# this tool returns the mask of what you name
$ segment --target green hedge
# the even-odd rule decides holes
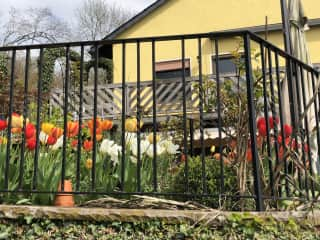
[[[271,218],[265,219],[238,214],[229,218],[227,222],[220,227],[214,227],[194,226],[186,224],[175,225],[154,221],[142,223],[121,223],[117,222],[109,223],[81,222],[62,221],[36,220],[29,218],[17,220],[0,220],[0,239],[110,239],[114,240],[121,239],[132,239],[136,240],[141,239],[145,240],[150,239],[233,239],[299,239],[303,240],[312,239],[320,239],[320,236],[314,227],[307,223],[301,223],[297,224],[293,219],[286,222],[278,222]]]

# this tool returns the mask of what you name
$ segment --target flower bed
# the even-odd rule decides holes
[[[31,190],[35,181],[37,191],[57,191],[61,175],[64,144],[66,158],[65,167],[65,179],[71,179],[74,186],[79,183],[77,191],[91,191],[92,177],[92,169],[95,163],[95,192],[108,192],[119,191],[120,183],[122,150],[120,132],[113,131],[113,121],[97,118],[95,124],[93,119],[85,122],[80,126],[78,121],[68,121],[65,134],[63,126],[47,122],[42,122],[37,135],[37,126],[29,119],[25,119],[20,115],[15,113],[11,115],[11,141],[9,165],[7,169],[5,161],[1,161],[0,173],[3,177],[8,169],[9,190],[15,190],[19,188],[23,190]],[[158,185],[160,191],[164,191],[169,188],[169,180],[173,177],[168,169],[172,169],[180,146],[176,145],[170,136],[157,135],[155,143],[154,142],[153,134],[141,133],[140,154],[141,191],[150,191],[152,187],[152,165],[154,143],[157,144],[157,176],[159,180]],[[125,125],[126,129],[125,136],[125,158],[124,191],[129,193],[137,190],[138,143],[137,138],[137,119],[127,119]],[[6,156],[8,138],[8,125],[10,119],[2,119],[0,123],[0,158],[4,160]],[[53,200],[53,194],[35,195],[31,196],[31,202],[37,204],[50,204]],[[9,201],[16,201],[26,196],[16,196],[10,195]],[[36,176],[34,170],[36,155],[37,153],[37,161]],[[0,183],[4,187],[4,178],[1,178]],[[23,171],[20,173],[20,164],[22,164]],[[92,154],[96,148],[96,155]],[[96,146],[93,145],[96,138]],[[39,147],[37,152],[37,140]],[[20,176],[22,181],[19,181]]]

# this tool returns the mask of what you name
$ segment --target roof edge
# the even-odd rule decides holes
[[[239,28],[224,30],[223,32],[243,31],[248,30],[246,31],[250,31],[254,33],[260,33],[265,32],[266,28],[266,26],[264,25],[259,25],[257,26],[247,27]],[[278,31],[282,30],[282,23],[277,23],[275,24],[269,24],[267,28],[268,32]],[[316,18],[314,19],[309,19],[308,22],[308,26],[311,27],[320,27],[320,18]]]
[[[103,40],[110,40],[115,38],[122,33],[138,22],[151,13],[155,10],[157,9],[165,3],[169,1],[167,0],[157,0],[146,8],[130,19],[126,22],[121,25],[109,34],[104,37]]]

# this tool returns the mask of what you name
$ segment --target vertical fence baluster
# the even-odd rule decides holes
[[[19,184],[18,188],[21,190],[23,182],[24,171],[25,149],[26,138],[25,134],[26,128],[26,121],[28,113],[28,95],[29,77],[29,73],[30,53],[30,49],[28,48],[27,47],[26,52],[25,66],[24,79],[24,94],[23,113],[23,127],[22,132],[24,137],[22,139],[20,156],[20,160],[19,179]]]
[[[67,137],[67,133],[68,129],[67,127],[68,119],[69,99],[69,89],[70,73],[69,75],[70,69],[70,48],[68,45],[66,48],[66,55],[65,57],[66,61],[65,78],[64,87],[65,85],[64,94],[64,115],[63,113],[64,125],[63,144],[62,153],[62,157],[61,176],[61,191],[64,191],[64,181],[65,179],[66,165]]]
[[[137,192],[141,192],[141,129],[140,125],[141,121],[141,95],[140,97],[141,91],[141,73],[140,75],[141,67],[140,43],[138,40],[137,45]]]
[[[295,81],[297,93],[295,94],[297,95],[298,107],[297,105],[298,110],[299,118],[303,110],[302,110],[301,106],[302,100],[300,83],[298,73],[298,67],[297,63],[292,63],[292,67],[295,73]],[[309,201],[309,190],[308,177],[306,161],[306,157],[305,153],[302,148],[302,159],[304,167],[305,180],[305,184],[306,196]],[[301,128],[303,128],[302,124],[302,120],[304,119],[297,119],[295,139],[297,139],[299,138],[298,137],[298,135],[302,144],[304,141],[302,134]],[[297,146],[299,142],[297,140]]]
[[[313,103],[314,105],[314,109],[316,124],[317,139],[317,144],[318,156],[320,156],[320,136],[319,119],[317,103],[317,100],[316,96],[311,96],[314,97]],[[313,95],[316,91],[315,87],[316,89],[314,74],[313,72],[310,72],[311,76],[312,85],[312,89]],[[318,103],[320,103],[320,101],[318,100],[319,101]],[[320,170],[318,169],[317,169],[318,171]]]
[[[121,174],[120,178],[121,180],[121,191],[124,191],[125,179],[125,163],[126,155],[125,157],[126,152],[125,147],[126,147],[125,132],[126,111],[126,46],[124,42],[122,44],[122,104],[121,127],[121,143],[122,147],[121,164]]]
[[[270,85],[271,101],[270,105],[271,105],[272,118],[275,118],[276,116],[276,105],[275,107],[276,101],[274,88],[275,84],[274,86],[273,68],[272,53],[270,48],[268,48],[268,66],[270,81]],[[276,164],[278,167],[280,163],[279,156],[279,148],[278,141],[274,141],[276,157]],[[276,136],[278,135],[278,131],[276,123],[274,126],[274,135]],[[279,186],[279,195],[282,196],[281,186],[280,188]],[[266,121],[268,120],[267,118]],[[280,175],[280,172],[279,173]]]
[[[269,176],[270,182],[271,196],[274,196],[274,184],[273,167],[271,155],[271,144],[270,135],[269,116],[268,104],[267,87],[266,71],[266,67],[265,48],[264,47],[261,43],[260,46],[261,57],[262,73],[263,89],[264,109],[264,115],[266,122],[267,136],[267,150],[268,158]]]
[[[287,148],[286,144],[284,128],[284,124],[283,107],[283,101],[282,90],[280,82],[280,77],[279,60],[279,56],[277,52],[275,54],[276,74],[276,80],[278,91],[279,110],[280,124],[280,129],[282,129],[281,133],[281,137],[282,141],[281,142],[283,150],[284,150]],[[285,188],[287,197],[290,196],[290,190],[288,180],[288,174],[289,174],[288,170],[288,166],[287,159],[284,159],[285,175],[286,175]]]
[[[219,44],[218,39],[214,39],[215,45],[215,66],[216,70],[215,72],[216,76],[217,88],[217,105],[218,117],[219,145],[220,165],[220,194],[224,194],[225,190],[224,189],[224,181],[225,183],[224,174],[224,162],[222,152],[222,121],[221,110],[222,112],[221,103],[221,88],[220,69],[220,65],[219,48]]]
[[[304,145],[302,147],[302,151],[307,152],[309,164],[309,173],[311,177],[310,181],[311,183],[311,193],[314,200],[315,196],[315,189],[313,177],[313,170],[311,154],[310,149],[310,138],[309,123],[308,114],[305,114],[304,120],[305,126],[305,134],[307,141],[307,147],[306,147],[304,142]],[[303,109],[308,112],[310,110],[307,110],[307,99],[305,87],[306,83],[305,82],[304,70],[302,66],[302,65],[299,66],[300,72],[300,77],[302,90],[303,102]]]
[[[254,101],[253,77],[252,69],[251,56],[251,40],[250,36],[247,32],[243,37],[244,39],[244,43],[245,57],[246,61],[245,63],[246,73],[247,91],[247,95],[249,115],[249,124],[250,128],[251,144],[253,164],[254,188],[255,192],[256,208],[257,211],[263,211],[264,209],[261,182],[260,164],[258,156],[257,146],[256,129],[256,113]]]
[[[40,55],[39,68],[39,73],[37,97],[37,110],[36,129],[36,145],[34,158],[34,162],[33,179],[32,189],[35,190],[37,189],[37,181],[38,163],[39,157],[40,141],[39,137],[40,133],[40,123],[41,115],[40,117],[41,112],[42,102],[42,92],[43,70],[44,50],[41,46],[40,51]]]
[[[156,62],[156,48],[155,40],[152,40],[152,86],[153,106],[153,191],[157,193],[157,146],[156,142],[157,135],[156,137],[157,131],[157,102],[156,89],[157,87],[156,70],[155,66]]]
[[[200,122],[200,135],[201,155],[201,170],[202,184],[203,194],[207,194],[206,170],[205,154],[204,137],[204,119],[203,117],[204,113],[203,109],[204,99],[203,76],[202,77],[203,72],[202,61],[202,39],[198,37],[198,44],[199,68],[199,102]]]
[[[94,70],[94,107],[93,126],[93,140],[92,159],[92,163],[93,163],[91,171],[91,181],[92,179],[91,190],[95,192],[96,182],[96,167],[97,147],[97,138],[96,134],[97,128],[97,111],[98,97],[97,99],[98,93],[98,71],[99,57],[99,53],[98,44],[95,44],[94,48],[95,53]]]
[[[190,142],[190,156],[193,157],[194,155],[194,122],[193,118],[190,118],[189,121],[189,126]]]
[[[188,147],[187,140],[188,136],[187,131],[187,117],[186,108],[187,110],[186,103],[186,83],[185,64],[185,40],[184,37],[181,41],[181,45],[182,65],[182,94],[183,100],[182,98],[183,104],[182,103],[183,109],[183,152],[185,160],[185,168],[186,188],[186,193],[189,193],[189,178],[188,159]]]
[[[84,47],[85,46],[81,45],[80,66],[80,76],[79,103],[79,117],[78,121],[79,127],[78,137],[77,152],[76,172],[76,191],[79,191],[80,189],[80,164],[81,160],[82,142],[82,123],[83,113],[82,115],[83,109],[83,78],[84,58]]]
[[[14,95],[14,82],[15,78],[14,76],[15,68],[16,54],[16,50],[12,50],[11,66],[10,85],[10,91],[9,89],[10,94],[9,99],[9,116],[7,136],[6,156],[5,169],[4,189],[7,190],[9,189],[9,182],[10,160],[11,152],[10,154],[11,148],[11,137],[12,119]]]

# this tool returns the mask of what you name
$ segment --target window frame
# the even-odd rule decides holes
[[[182,78],[182,75],[181,76],[177,76],[165,78],[158,78],[157,75],[158,72],[162,72],[179,71],[182,73],[182,64],[182,60],[180,57],[179,59],[163,60],[155,62],[155,74],[156,74],[155,78],[158,80],[166,80]],[[186,58],[184,59],[185,63],[185,72],[187,68],[188,70],[189,68],[189,74],[185,76],[187,78],[192,76],[191,65],[191,58]],[[157,65],[158,63],[158,67]]]
[[[216,65],[215,61],[216,59],[216,55],[211,55],[211,63],[212,75],[216,76]],[[220,76],[225,77],[236,77],[240,74],[239,73],[235,71],[236,72],[224,72],[226,73],[219,72]],[[223,53],[219,54],[219,59],[230,59],[234,58],[232,54],[233,53],[227,52],[225,53]],[[243,56],[244,58],[244,52],[240,52],[242,58]],[[219,62],[220,64],[220,61]]]

